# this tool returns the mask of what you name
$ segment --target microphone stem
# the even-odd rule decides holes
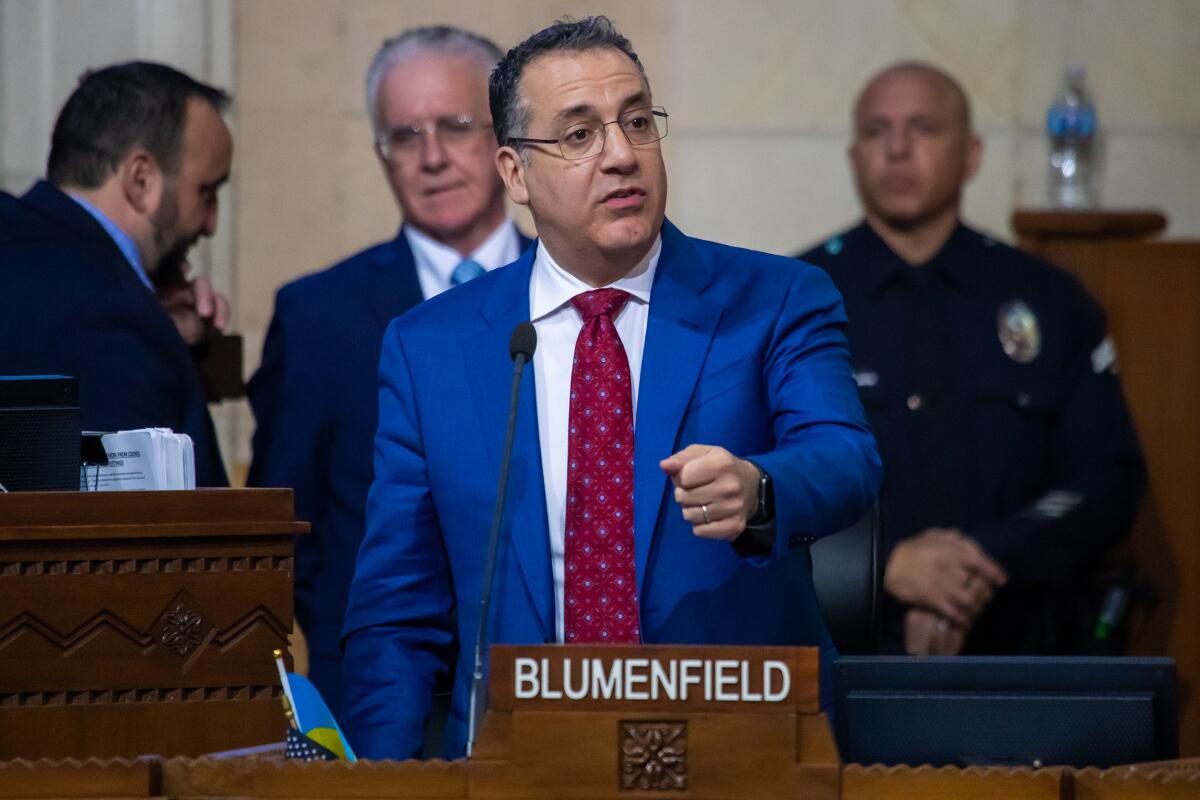
[[[468,714],[468,733],[466,745],[466,756],[471,756],[478,730],[485,690],[484,665],[491,595],[501,528],[506,498],[506,488],[517,419],[517,405],[522,374],[526,361],[525,353],[518,353],[515,357],[509,416],[498,481],[497,497],[491,529],[480,604],[480,613],[474,657],[474,667]]]

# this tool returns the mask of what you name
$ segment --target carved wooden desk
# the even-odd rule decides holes
[[[281,759],[256,757],[224,760],[182,759],[130,761],[0,762],[0,798],[162,798],[308,798],[324,800],[339,798],[410,800],[466,800],[489,796],[493,788],[469,760],[420,762],[285,762]],[[1200,762],[1180,762],[1099,770],[996,768],[866,767],[848,764],[840,769],[840,786],[833,789],[842,800],[1057,800],[1193,800],[1200,795]],[[614,792],[610,796],[627,800],[693,796],[686,792]],[[809,797],[806,793],[782,785],[758,795],[762,797]],[[543,799],[564,797],[553,790],[531,788],[525,797]]]
[[[148,753],[193,755],[279,740],[284,729],[277,675],[269,655],[274,648],[284,649],[292,626],[293,535],[309,530],[307,524],[294,522],[290,489],[96,493],[18,493],[0,495],[0,759],[85,756],[132,756]]]

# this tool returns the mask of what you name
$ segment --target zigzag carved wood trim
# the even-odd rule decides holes
[[[279,699],[281,692],[280,687],[267,685],[255,686],[162,688],[154,689],[86,690],[59,692],[30,692],[0,693],[0,710],[11,708],[105,705],[144,703],[175,703],[229,701],[253,701]]]
[[[120,618],[106,610],[97,614],[70,632],[63,634],[28,612],[24,612],[0,627],[0,652],[6,647],[23,631],[28,631],[39,635],[44,639],[64,651],[69,651],[78,643],[92,636],[101,628],[107,627],[120,634],[139,648],[145,648],[153,643],[152,635],[141,632]]]
[[[222,650],[226,650],[247,634],[260,623],[271,629],[280,639],[285,640],[291,633],[292,628],[281,621],[266,607],[260,605],[239,620],[234,622],[225,629],[216,633],[213,640]]]
[[[154,558],[12,561],[0,562],[0,577],[17,577],[51,575],[144,574],[175,573],[212,573],[254,571],[290,571],[294,568],[292,556],[267,556],[178,558],[172,559]]]
[[[29,632],[37,635],[66,653],[93,636],[102,628],[106,627],[116,632],[133,644],[139,652],[159,645],[152,633],[140,631],[105,609],[73,630],[65,634],[59,632],[32,614],[24,612],[0,627],[0,655],[23,632]],[[222,651],[228,650],[252,630],[260,625],[266,626],[279,640],[284,641],[292,629],[266,608],[259,605],[223,630],[218,630],[212,639]]]

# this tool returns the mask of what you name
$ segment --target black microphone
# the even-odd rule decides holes
[[[501,525],[505,503],[506,487],[516,425],[520,384],[524,366],[531,360],[537,344],[536,330],[531,322],[522,322],[514,328],[510,341],[510,356],[514,362],[514,367],[510,406],[505,440],[500,468],[496,502],[491,529],[481,597],[481,607],[474,658],[474,668],[469,706],[466,754],[470,757],[476,738],[485,693],[484,670],[484,657],[486,649],[489,611]]]
[[[515,371],[518,378],[524,365],[530,361],[536,348],[537,340],[536,330],[531,322],[522,322],[514,328],[510,341],[510,357],[516,364]],[[522,357],[523,361],[518,361],[518,357]]]

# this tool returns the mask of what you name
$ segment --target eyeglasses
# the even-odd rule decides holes
[[[378,136],[375,141],[375,148],[384,161],[396,157],[413,155],[419,151],[422,145],[424,136],[435,137],[442,146],[451,147],[460,146],[469,142],[478,131],[491,128],[491,120],[476,122],[470,114],[443,115],[430,120],[414,121],[394,126],[388,131]]]
[[[598,156],[603,151],[607,126],[615,123],[619,125],[630,144],[635,147],[644,147],[655,143],[666,137],[668,130],[668,114],[662,106],[629,109],[617,119],[609,122],[603,122],[597,119],[574,123],[567,126],[556,139],[510,137],[507,142],[522,144],[557,144],[564,159],[571,161],[580,161]]]

